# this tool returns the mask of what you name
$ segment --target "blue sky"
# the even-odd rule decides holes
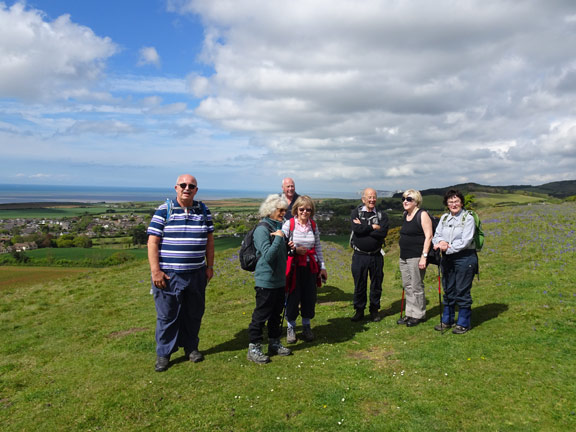
[[[0,127],[1,183],[32,184],[158,186],[171,185],[177,173],[192,172],[205,188],[276,190],[284,176],[294,177],[299,191],[351,192],[369,186],[384,190],[435,187],[470,181],[492,185],[535,184],[575,178],[576,140],[576,4],[570,1],[452,0],[369,0],[359,3],[353,0],[169,0],[111,1],[38,0],[25,2],[0,1]]]

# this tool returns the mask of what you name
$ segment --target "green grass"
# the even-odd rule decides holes
[[[87,272],[93,269],[79,268],[45,267],[30,267],[0,266],[0,291],[6,288],[25,288],[30,285],[63,278],[69,276]]]
[[[196,365],[182,360],[181,352],[175,354],[169,370],[161,374],[153,372],[155,309],[149,292],[149,272],[146,262],[136,262],[58,280],[3,289],[0,307],[0,375],[0,423],[3,431],[67,430],[133,431],[137,430],[234,431],[564,431],[576,429],[575,372],[575,247],[576,203],[563,205],[529,206],[481,211],[487,242],[480,256],[481,273],[473,288],[473,328],[467,335],[440,334],[432,329],[439,317],[436,271],[430,268],[426,280],[429,321],[413,328],[397,326],[401,293],[396,249],[393,245],[385,260],[385,278],[382,304],[384,319],[378,323],[350,323],[352,292],[349,248],[325,242],[329,281],[319,292],[317,315],[313,322],[317,340],[311,343],[297,342],[292,357],[276,358],[264,367],[246,362],[247,328],[254,305],[252,274],[240,271],[234,248],[217,252],[215,277],[207,289],[207,307],[200,336],[206,360]]]

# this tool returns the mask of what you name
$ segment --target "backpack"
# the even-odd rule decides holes
[[[433,215],[428,211],[423,209],[417,213],[417,219],[420,226],[421,227],[422,226],[421,219],[421,211],[426,212],[431,220],[432,224],[432,232],[434,236],[437,227],[438,227],[440,220],[441,219]]]
[[[260,226],[266,226],[270,233],[274,231],[270,229],[270,225],[266,222],[261,221],[257,225],[247,232],[241,244],[239,252],[239,258],[241,269],[252,272],[255,271],[259,256],[257,256],[257,252],[254,244],[253,235],[256,228]]]
[[[465,210],[462,219],[462,224],[463,226],[467,216],[470,215],[474,218],[475,227],[474,234],[473,238],[476,251],[481,251],[484,245],[485,235],[482,229],[482,224],[477,213],[471,210]],[[446,215],[441,218],[444,219]]]
[[[471,210],[467,210],[468,214],[472,215],[474,219],[475,225],[474,239],[475,247],[477,251],[481,251],[483,247],[484,243],[485,237],[484,233],[482,229],[482,224],[479,217],[477,213]],[[465,214],[462,220],[464,224],[464,221],[467,215]]]

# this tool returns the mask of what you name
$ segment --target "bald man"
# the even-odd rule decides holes
[[[293,216],[291,211],[293,204],[299,196],[295,190],[295,184],[292,178],[287,177],[283,179],[282,183],[282,187],[283,195],[286,199],[289,205],[286,213],[284,218],[287,220],[291,219]]]
[[[353,301],[355,313],[351,321],[361,321],[364,317],[364,310],[367,304],[367,285],[368,275],[370,278],[370,287],[369,308],[371,320],[375,322],[380,321],[379,312],[383,278],[383,253],[382,249],[389,227],[388,216],[383,212],[376,209],[377,193],[373,188],[365,188],[362,194],[362,204],[351,212],[351,226],[352,230],[351,245],[354,250],[351,268],[355,285]]]
[[[193,199],[198,191],[196,177],[184,173],[178,177],[175,187],[176,200],[168,200],[157,209],[148,228],[148,257],[151,271],[152,289],[157,313],[156,328],[156,349],[157,357],[155,367],[156,372],[163,372],[168,368],[171,355],[183,347],[187,359],[194,363],[204,360],[203,354],[198,350],[199,340],[198,336],[205,307],[205,290],[208,283],[213,276],[214,254],[214,245],[212,216],[204,204]]]

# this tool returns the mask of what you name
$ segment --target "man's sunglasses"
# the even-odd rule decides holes
[[[192,190],[194,190],[197,186],[194,184],[180,183],[178,186],[182,189],[186,189],[187,187]]]

